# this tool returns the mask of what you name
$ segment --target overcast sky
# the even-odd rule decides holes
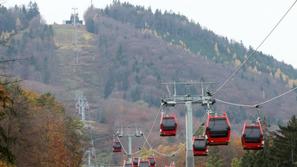
[[[153,10],[157,9],[166,10],[170,10],[184,15],[198,23],[204,27],[209,29],[220,35],[222,35],[234,40],[243,42],[247,46],[251,45],[255,49],[293,2],[295,0],[181,0],[125,0],[131,3],[148,7],[150,6]],[[293,65],[297,69],[297,4],[277,29],[267,41],[259,50],[271,55],[277,59]],[[82,18],[82,16],[84,11],[90,6],[91,0],[31,0],[37,2],[40,8],[41,13],[44,19],[49,23],[62,23],[63,20],[69,19],[72,7],[77,7]],[[93,0],[93,6],[103,8],[108,4],[112,3],[112,0]],[[15,4],[28,4],[29,0],[7,0],[4,6],[11,6]]]

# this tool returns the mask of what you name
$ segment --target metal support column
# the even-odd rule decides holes
[[[127,154],[128,158],[128,161],[131,162],[132,162],[132,137],[130,134],[128,137],[128,156]]]
[[[194,167],[194,163],[193,148],[193,144],[192,140],[193,134],[193,122],[192,107],[192,103],[193,102],[189,101],[185,103],[187,111],[186,114],[186,167]]]
[[[92,151],[88,150],[88,167],[91,167],[91,152]]]
[[[82,95],[84,94],[79,94],[81,95],[77,95],[76,110],[77,108],[78,112],[81,116],[81,120],[84,122],[86,119],[86,113],[89,108],[88,102],[85,96]]]
[[[85,121],[85,107],[83,106],[81,106],[81,115],[82,121]]]

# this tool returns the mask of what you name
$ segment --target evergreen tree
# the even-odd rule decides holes
[[[208,158],[207,157],[206,167],[221,167],[223,166],[223,162],[222,159],[220,159],[218,152],[218,148],[212,148],[214,149],[210,149],[210,152]]]
[[[95,25],[94,20],[91,18],[87,18],[86,23],[86,27],[87,31],[91,33],[95,33],[96,28]]]
[[[28,20],[30,20],[36,16],[40,15],[39,9],[37,3],[36,2],[32,3],[34,2],[30,2],[28,6],[29,9],[28,10],[27,16],[26,16]]]
[[[243,158],[241,159],[240,166],[243,167],[267,167],[274,166],[269,159],[269,155],[270,155],[268,151],[269,148],[264,148],[264,150],[258,151],[247,151]]]
[[[271,137],[267,138],[266,137],[264,149],[260,151],[247,151],[241,160],[241,165],[239,166],[246,167],[268,167],[272,166],[283,167],[292,167],[297,166],[297,138],[296,140],[297,134],[297,119],[294,115],[290,120],[286,126],[279,125],[279,130],[271,134]]]
[[[278,131],[274,133],[274,140],[272,150],[273,154],[271,155],[273,160],[279,165],[277,166],[297,166],[297,119],[295,115],[290,119],[290,120],[287,125],[288,126],[283,126],[279,125],[279,129]]]

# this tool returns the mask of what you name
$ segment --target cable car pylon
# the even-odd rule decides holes
[[[173,86],[174,93],[171,96],[170,90],[168,97],[161,99],[161,105],[167,107],[165,106],[169,106],[173,107],[178,104],[184,104],[186,107],[185,122],[186,120],[186,167],[194,167],[193,141],[192,139],[193,137],[193,112],[192,105],[195,104],[206,105],[210,105],[214,104],[215,100],[214,100],[209,92],[208,91],[205,95],[205,91],[203,87],[204,84],[213,84],[213,82],[196,82],[191,81],[187,82],[176,82],[164,83],[162,84],[166,85],[167,90],[169,90],[169,86]],[[177,95],[176,86],[177,85],[192,86],[197,84],[201,85],[202,93],[201,95],[191,95],[190,92],[185,92],[185,94],[183,95]]]
[[[132,127],[124,127],[126,128],[121,127],[120,129],[116,130],[115,136],[118,138],[127,137],[128,139],[128,152],[127,152],[124,150],[126,152],[128,159],[127,163],[132,163],[132,138],[137,137],[141,137],[143,136],[143,132],[138,128],[137,128],[133,130],[132,131]],[[121,146],[123,147],[122,143]]]
[[[86,121],[86,113],[89,109],[89,105],[87,100],[85,96],[84,97],[83,93],[78,91],[76,94],[76,102],[75,106],[78,113],[79,113],[81,117],[81,121],[84,122]]]

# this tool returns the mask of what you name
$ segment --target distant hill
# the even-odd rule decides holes
[[[217,56],[218,60],[210,58],[210,52],[217,50],[207,41],[212,41],[216,43],[221,43],[225,45],[222,49],[238,47],[241,52],[246,54],[250,51],[238,43],[229,41],[225,38],[219,36],[207,30],[201,29],[199,25],[187,21],[185,17],[174,14],[153,13],[139,6],[136,7],[126,3],[115,3],[103,10],[97,9],[89,9],[85,15],[87,30],[91,30],[96,36],[99,54],[102,65],[99,65],[104,72],[103,77],[104,82],[98,85],[103,85],[102,96],[106,98],[120,95],[124,98],[130,101],[134,101],[143,100],[150,105],[159,106],[159,97],[166,93],[166,89],[159,86],[162,81],[183,80],[198,80],[203,79],[209,81],[214,81],[221,83],[232,72],[239,61],[233,57],[235,52],[228,54]],[[281,79],[285,74],[279,71],[274,74],[257,69],[249,64],[247,68],[238,73],[233,81],[230,82],[221,92],[218,96],[221,98],[236,102],[251,104],[261,101],[289,89],[288,81]],[[202,42],[204,45],[197,45],[201,50],[205,50],[205,53],[201,51],[197,53],[185,45],[169,42],[162,32],[159,32],[157,25],[167,31],[166,33],[175,35],[190,34],[194,41]],[[264,107],[270,112],[282,116],[278,111],[281,110],[290,115],[294,112],[290,106],[295,105],[295,97],[292,95]],[[291,68],[292,74],[296,75],[296,70],[285,64],[278,62],[271,57],[262,54],[257,56],[257,64],[264,67],[266,62],[260,63],[262,59],[271,59],[269,69],[280,68],[280,64],[287,68]],[[242,114],[237,114],[241,108],[226,106],[218,104],[218,110],[224,110],[232,112],[235,118],[240,122],[240,118]],[[179,27],[175,33],[168,33],[169,29],[174,29]],[[188,40],[180,41],[184,44],[190,41]],[[237,51],[235,55],[244,56]],[[219,59],[226,59],[223,63]],[[166,23],[169,24],[166,29]]]
[[[216,34],[210,30],[204,28],[198,23],[189,20],[185,16],[166,11],[162,13],[160,10],[152,11],[150,8],[146,9],[140,6],[134,6],[128,3],[121,3],[115,0],[113,4],[99,11],[104,15],[124,23],[128,23],[138,29],[149,29],[156,32],[161,38],[173,44],[181,46],[189,50],[193,53],[206,57],[210,60],[212,60],[217,63],[224,64],[231,64],[236,66],[243,61],[245,57],[255,50],[252,48],[245,48],[243,44]],[[297,85],[297,71],[290,65],[278,61],[271,56],[263,54],[262,52],[257,52],[245,67],[245,70],[268,74],[276,78],[287,82],[290,86]]]

